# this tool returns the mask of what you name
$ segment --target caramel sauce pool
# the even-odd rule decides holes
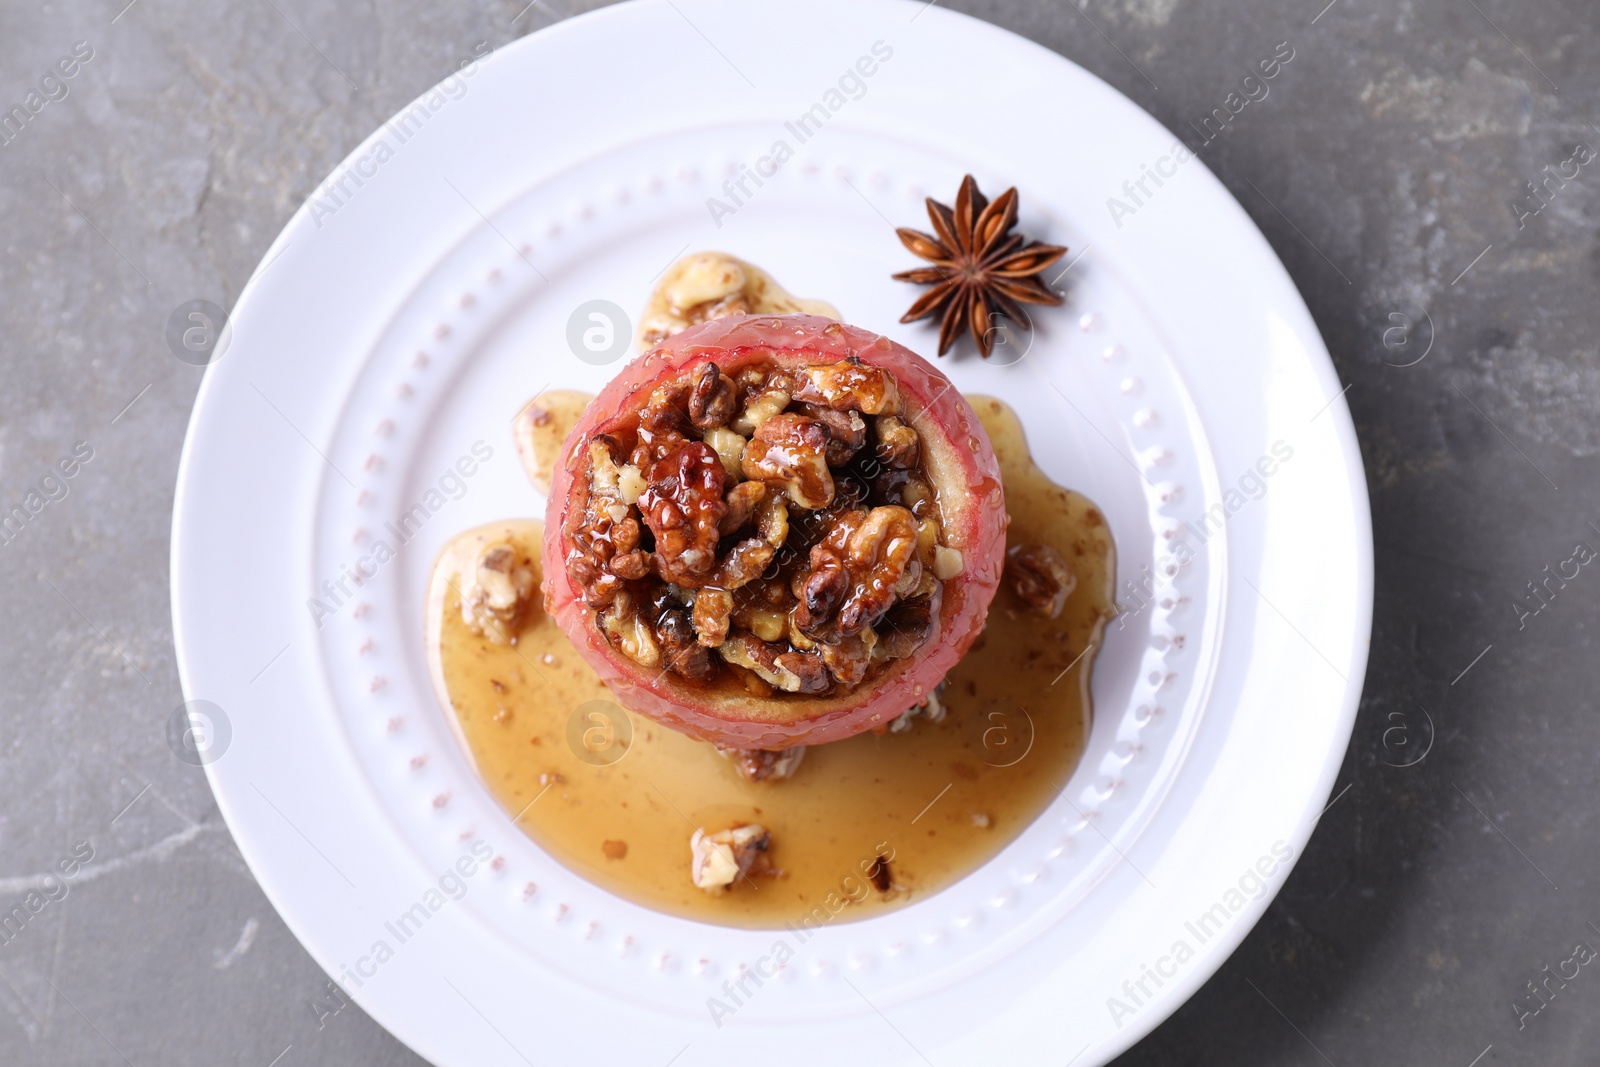
[[[560,461],[560,451],[567,435],[594,399],[594,394],[566,389],[547,389],[525,405],[514,421],[513,434],[519,456],[530,481],[541,494],[548,497],[556,464]]]
[[[713,747],[621,710],[557,627],[535,607],[514,646],[492,643],[466,629],[459,610],[460,575],[487,541],[511,538],[524,562],[538,573],[543,523],[516,519],[466,532],[446,547],[436,565],[428,603],[428,638],[433,676],[486,785],[519,827],[559,861],[596,884],[638,904],[695,920],[741,927],[776,927],[812,914],[823,923],[853,921],[906,905],[948,886],[995,856],[1050,804],[1067,781],[1082,752],[1090,717],[1089,672],[1112,608],[1115,553],[1105,520],[1088,499],[1054,484],[1033,464],[1015,414],[998,399],[972,397],[1000,461],[1011,523],[1008,544],[1052,544],[1071,566],[1076,584],[1060,617],[1050,621],[1029,610],[1003,582],[980,640],[947,678],[944,721],[915,720],[907,732],[864,735],[809,749],[793,779],[747,783]],[[770,830],[772,873],[755,874],[716,896],[691,882],[689,837],[697,826],[712,832],[754,820]],[[518,434],[525,460],[551,459],[588,398],[544,398],[548,420],[529,419],[526,441]],[[879,893],[864,876],[878,854],[890,855],[891,890]]]

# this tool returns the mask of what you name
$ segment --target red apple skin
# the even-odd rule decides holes
[[[545,521],[542,586],[545,609],[626,709],[702,740],[745,749],[774,749],[825,743],[883,727],[920,700],[955,666],[981,632],[1002,573],[1008,520],[998,464],[989,440],[974,411],[944,375],[922,357],[884,337],[821,316],[740,316],[709,321],[685,330],[627,365],[600,393],[566,439],[554,476]],[[770,360],[781,366],[832,363],[852,356],[890,372],[897,380],[907,419],[922,439],[924,460],[944,517],[943,543],[962,552],[963,571],[944,583],[940,631],[910,657],[893,661],[876,676],[849,691],[813,697],[790,695],[761,700],[736,687],[696,686],[670,672],[643,668],[610,645],[567,575],[567,544],[562,532],[570,488],[590,438],[636,411],[659,383],[708,360],[730,373],[751,360]]]

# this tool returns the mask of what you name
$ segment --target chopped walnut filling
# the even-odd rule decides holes
[[[739,878],[747,875],[765,855],[770,845],[770,834],[763,826],[751,823],[710,834],[697,827],[691,838],[691,876],[696,887],[720,895]]]
[[[463,620],[470,630],[499,644],[515,644],[527,609],[532,600],[536,583],[530,567],[518,565],[516,549],[507,541],[498,541],[486,545],[478,554],[464,578],[460,592],[460,603]]]
[[[1037,545],[1015,546],[1008,550],[1003,574],[1013,591],[1034,611],[1051,619],[1058,617],[1075,586],[1075,581],[1065,561],[1058,551],[1049,545]]]
[[[906,419],[898,385],[892,374],[854,359],[787,370],[756,355],[732,370],[701,361],[655,389],[635,415],[618,418],[580,454],[565,525],[568,573],[612,645],[639,664],[703,684],[725,676],[733,687],[756,694],[820,695],[865,684],[892,662],[912,655],[938,633],[943,584],[962,572],[961,552],[944,543],[939,500],[929,483],[919,434]]]

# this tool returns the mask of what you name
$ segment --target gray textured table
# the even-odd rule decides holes
[[[1332,350],[1362,439],[1378,544],[1376,622],[1365,699],[1334,802],[1287,886],[1231,962],[1122,1064],[1593,1064],[1600,1061],[1600,974],[1578,943],[1600,947],[1600,824],[1593,799],[1600,728],[1592,717],[1599,579],[1575,545],[1600,546],[1596,233],[1600,99],[1600,13],[1580,0],[1334,0],[1156,0],[950,2],[1037,40],[1101,75],[1174,129],[1199,124],[1241,86],[1246,66],[1288,41],[1296,57],[1263,97],[1242,105],[1205,155],[1288,264]],[[223,8],[190,0],[69,1],[0,7],[0,105],[25,107],[0,133],[0,511],[35,499],[38,513],[0,537],[5,597],[0,650],[0,912],[39,892],[42,907],[0,938],[0,1062],[7,1064],[396,1064],[420,1062],[352,1006],[320,1020],[311,1006],[324,977],[268,905],[235,848],[200,772],[173,758],[164,731],[179,697],[168,612],[168,531],[177,458],[200,373],[171,356],[163,332],[174,307],[198,298],[229,306],[279,228],[324,175],[377,125],[486,41],[493,47],[552,22],[561,0],[341,7],[323,0],[243,0]]]

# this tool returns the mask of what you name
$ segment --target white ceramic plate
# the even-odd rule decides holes
[[[235,307],[228,346],[208,370],[184,451],[172,534],[175,634],[186,696],[217,707],[232,735],[206,765],[222,811],[265,891],[315,958],[383,1025],[436,1064],[743,1062],[756,1039],[763,1062],[1106,1062],[1175,1009],[1228,956],[1282,884],[1326,801],[1352,725],[1367,653],[1372,579],[1368,504],[1352,427],[1325,349],[1298,294],[1251,221],[1198,161],[1173,159],[1174,137],[1114,91],[1058,56],[985,24],[920,3],[852,0],[791,7],[662,0],[617,6],[552,27],[471,65],[360,147],[287,226]],[[1045,469],[1100,503],[1114,529],[1123,584],[1126,618],[1113,626],[1093,681],[1097,710],[1087,754],[1060,800],[993,861],[955,886],[884,917],[801,935],[705,927],[617,900],[562,868],[516,830],[477,781],[430,689],[421,640],[425,577],[438,546],[472,524],[544,511],[515,459],[510,422],[523,402],[547,386],[595,389],[621,365],[581,361],[567,343],[569,320],[587,301],[608,300],[635,315],[658,272],[687,249],[721,248],[767,267],[795,294],[832,300],[848,320],[931,354],[934,330],[896,322],[916,291],[887,277],[910,263],[891,226],[925,226],[922,197],[949,198],[969,170],[992,195],[1013,183],[1022,191],[1022,231],[1070,247],[1066,307],[1041,311],[1032,334],[986,365],[965,347],[942,364],[962,390],[1000,395],[1018,409]],[[409,513],[404,549],[358,586],[347,577],[375,547]],[[1113,218],[1106,200],[1152,170],[1135,213]],[[785,967],[735,1000],[724,985],[791,954]],[[742,164],[762,174],[733,199]],[[710,997],[738,1010],[714,1025]]]

